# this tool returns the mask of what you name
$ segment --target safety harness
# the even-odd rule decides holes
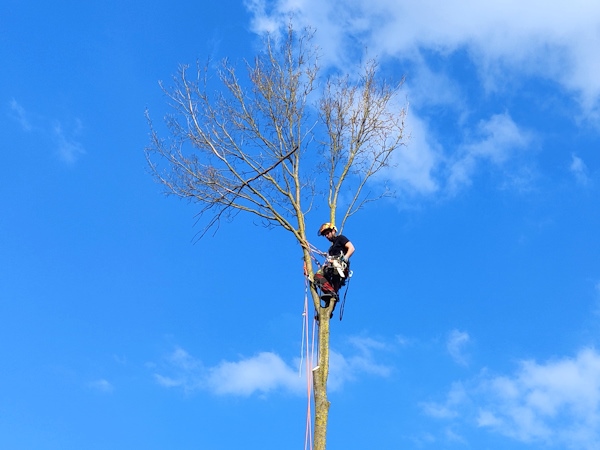
[[[340,300],[340,296],[336,295],[338,297],[334,301],[340,301],[340,318],[340,322],[342,319],[351,276],[352,277],[353,273],[350,269],[349,262],[341,255],[335,256],[327,255],[325,263],[322,266],[322,272],[325,277],[332,282],[333,286],[337,286],[336,294],[342,286],[346,286],[343,298]]]

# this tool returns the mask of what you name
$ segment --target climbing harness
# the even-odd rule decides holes
[[[345,283],[347,278],[351,276],[349,269],[349,265],[343,256],[333,256],[327,255],[327,259],[323,266],[324,266],[324,270],[328,270],[334,274],[334,276],[338,276],[342,283],[342,287]]]
[[[331,257],[331,256],[327,258],[327,264],[329,264],[337,273],[341,279],[345,279],[346,277],[346,271],[348,267],[347,263],[345,262],[343,258],[337,257]]]
[[[344,256],[328,256],[322,270],[327,279],[329,279],[335,287],[336,291],[335,301],[340,302],[340,308],[339,312],[340,322],[342,319],[350,280],[353,274],[349,266],[349,262],[342,257]],[[339,291],[343,286],[347,286],[344,292],[343,298],[340,298]]]

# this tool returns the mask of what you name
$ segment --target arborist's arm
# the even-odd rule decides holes
[[[345,246],[346,251],[344,256],[345,256],[346,259],[349,259],[352,254],[354,253],[355,249],[355,248],[351,242],[349,241],[348,241]]]

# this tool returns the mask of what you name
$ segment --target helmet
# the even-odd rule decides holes
[[[333,230],[336,232],[337,232],[337,228],[336,227],[333,223],[328,222],[326,223],[325,223],[319,228],[318,235],[321,236],[323,235],[325,231],[329,230]]]

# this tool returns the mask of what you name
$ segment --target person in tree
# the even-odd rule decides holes
[[[318,235],[325,237],[332,243],[327,253],[327,261],[319,269],[315,274],[314,279],[315,285],[321,289],[324,297],[332,297],[336,299],[338,290],[344,285],[349,273],[349,259],[355,250],[354,246],[346,236],[342,235],[337,235],[337,229],[334,224],[328,222],[319,227]]]

